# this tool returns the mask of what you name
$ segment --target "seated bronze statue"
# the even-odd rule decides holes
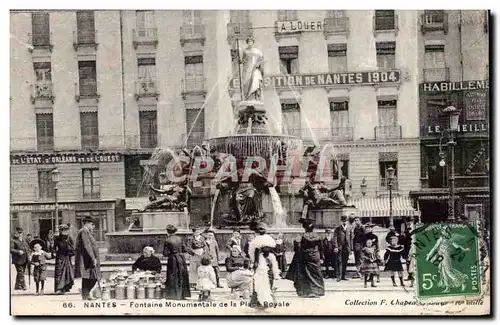
[[[344,195],[346,179],[347,178],[343,177],[340,182],[338,186],[332,189],[325,186],[324,182],[314,182],[310,180],[306,181],[306,183],[303,188],[298,191],[303,196],[304,204],[312,208],[322,209],[328,208],[332,208],[355,207],[348,204]]]

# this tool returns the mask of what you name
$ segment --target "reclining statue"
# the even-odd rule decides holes
[[[332,189],[325,186],[324,182],[314,182],[310,180],[307,180],[303,188],[298,191],[303,196],[304,206],[308,206],[309,208],[326,209],[349,207],[354,207],[353,205],[349,205],[345,197],[347,178],[343,177],[342,178],[338,186]]]

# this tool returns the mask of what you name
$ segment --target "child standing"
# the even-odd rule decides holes
[[[201,259],[201,266],[198,267],[198,273],[197,288],[200,292],[199,297],[199,301],[211,301],[210,293],[211,289],[216,288],[216,277],[215,272],[211,264],[211,259],[207,256],[203,256]]]
[[[390,245],[386,247],[386,251],[384,255],[385,267],[385,271],[392,271],[391,279],[392,279],[393,286],[397,286],[395,279],[396,276],[399,276],[401,286],[404,286],[403,277],[402,273],[403,269],[401,259],[403,256],[404,247],[398,244],[398,237],[393,235],[390,239]]]
[[[275,253],[279,268],[281,272],[281,277],[284,278],[287,266],[286,255],[285,256],[286,250],[285,244],[283,238],[284,236],[282,232],[281,232],[277,234],[276,238],[276,242]]]
[[[40,239],[33,239],[29,245],[33,251],[30,262],[34,266],[33,273],[34,281],[36,285],[36,295],[44,295],[44,283],[46,279],[46,260],[52,258],[52,254],[46,253],[43,249],[45,245],[44,241]]]
[[[370,281],[371,283],[371,287],[376,287],[374,282],[374,278],[379,272],[379,265],[380,261],[378,248],[374,244],[372,239],[368,239],[365,244],[361,251],[361,261],[362,263],[360,268],[361,272],[364,276],[364,287],[367,288],[367,282]]]

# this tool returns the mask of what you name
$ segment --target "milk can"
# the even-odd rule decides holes
[[[126,299],[126,291],[125,278],[123,277],[117,277],[117,284],[115,288],[115,298],[119,300],[122,300]]]
[[[116,286],[116,282],[115,281],[111,281],[109,284],[110,299],[115,299],[116,297],[115,290]]]
[[[154,299],[155,297],[156,284],[153,282],[149,282],[146,288],[146,298],[150,299]]]
[[[138,282],[137,289],[137,299],[145,299],[145,295],[147,278],[141,277]]]
[[[162,299],[162,292],[161,283],[156,283],[155,292],[155,299]]]
[[[136,294],[135,290],[136,291],[133,278],[129,278],[127,284],[126,290],[127,294],[127,299],[135,299]]]
[[[110,300],[111,298],[109,288],[109,284],[107,283],[103,283],[102,285],[101,298],[103,301]]]

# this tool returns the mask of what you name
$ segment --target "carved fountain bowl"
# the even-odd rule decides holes
[[[255,134],[238,134],[229,136],[214,138],[208,140],[211,148],[216,148],[218,152],[232,155],[238,160],[253,156],[258,156],[264,158],[267,162],[271,157],[272,155],[281,150],[282,157],[286,157],[300,154],[302,151],[302,139],[293,136],[283,135]]]

